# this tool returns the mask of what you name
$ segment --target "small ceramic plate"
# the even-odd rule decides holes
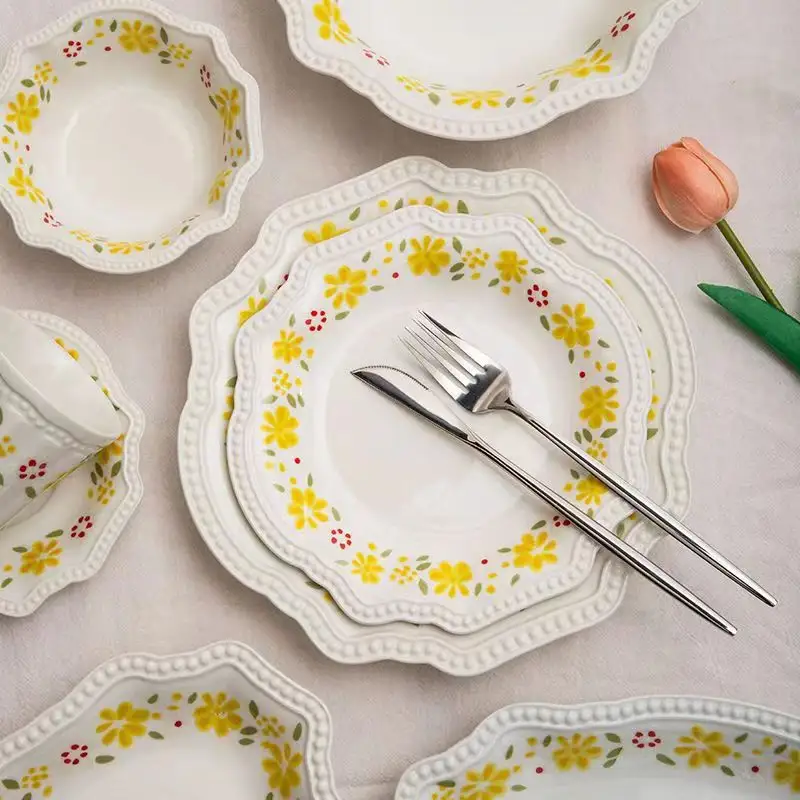
[[[395,338],[421,306],[494,355],[514,376],[516,398],[557,431],[586,440],[591,452],[639,486],[647,483],[644,451],[651,386],[646,352],[635,324],[613,291],[601,279],[552,250],[523,218],[446,216],[428,208],[406,209],[308,251],[291,269],[289,280],[274,301],[243,328],[235,345],[239,378],[228,440],[229,467],[242,508],[269,547],[328,588],[346,613],[365,625],[395,620],[437,624],[453,632],[469,632],[578,585],[590,571],[596,547],[537,498],[520,491],[480,459],[367,390],[350,375],[351,369],[372,364],[404,365],[410,360]],[[470,419],[470,423],[509,457],[613,528],[629,512],[602,484],[576,471],[568,460],[521,430],[502,414]]]
[[[626,569],[600,551],[588,579],[579,587],[470,635],[452,636],[437,627],[399,623],[374,626],[357,625],[340,611],[328,593],[262,544],[242,513],[230,483],[224,443],[233,406],[236,376],[232,345],[239,328],[270,301],[296,258],[313,244],[366,224],[398,208],[420,204],[467,214],[516,213],[533,219],[550,244],[609,282],[637,320],[650,352],[654,391],[648,422],[649,495],[676,514],[685,514],[689,504],[689,478],[685,456],[694,391],[694,358],[688,331],[675,296],[656,267],[628,244],[606,232],[573,206],[549,178],[533,170],[512,170],[488,173],[450,168],[429,159],[412,157],[394,161],[313,195],[292,200],[268,217],[256,242],[231,274],[206,292],[196,304],[189,324],[193,356],[187,401],[179,426],[179,460],[184,494],[200,534],[218,561],[241,583],[263,596],[297,621],[317,647],[329,657],[345,663],[369,663],[386,659],[414,663],[425,663],[452,674],[471,675],[487,672],[518,656],[607,619],[622,602],[626,587]],[[663,536],[658,529],[647,523],[627,521],[616,531],[645,553]]]
[[[207,235],[229,228],[236,219],[244,187],[262,163],[258,86],[233,57],[221,32],[210,26],[185,20],[147,0],[97,1],[79,8],[13,47],[0,81],[0,198],[12,217],[19,236],[29,244],[53,249],[92,269],[105,272],[138,272],[164,266]]]
[[[5,799],[80,797],[86,800],[137,800],[160,797],[223,797],[235,800],[266,798],[270,800],[336,800],[330,760],[331,724],[328,712],[319,700],[284,677],[246,646],[230,642],[213,645],[193,653],[166,657],[131,655],[118,657],[95,670],[64,700],[0,743],[0,781]]]
[[[571,0],[559,3],[548,0],[498,0],[489,4],[483,0],[383,0],[379,7],[359,0],[280,0],[286,13],[290,45],[299,60],[313,69],[336,76],[372,100],[382,112],[404,125],[439,136],[457,139],[502,139],[531,131],[594,100],[622,95],[636,90],[646,79],[658,49],[679,18],[695,7],[700,0],[633,0],[627,9],[614,0]]]
[[[726,701],[691,697],[654,697],[611,703],[569,707],[528,704],[511,705],[488,718],[470,736],[444,754],[423,761],[406,771],[396,791],[395,800],[484,800],[517,795],[548,800],[559,798],[588,797],[604,800],[627,798],[713,800],[787,798],[800,792],[800,720],[759,707]]]
[[[0,530],[0,615],[24,616],[32,612],[52,594],[72,583],[88,579],[99,571],[114,544],[138,506],[143,494],[143,486],[138,470],[140,444],[145,425],[142,411],[125,393],[113,371],[109,359],[87,334],[69,322],[41,312],[19,312],[54,338],[106,391],[117,408],[125,430],[124,435],[60,482],[48,493],[33,501],[14,523]],[[4,435],[0,412],[0,478],[14,481],[21,462],[29,455],[19,451],[11,438]]]

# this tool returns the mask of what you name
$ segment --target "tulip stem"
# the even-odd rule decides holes
[[[767,302],[779,311],[785,311],[772,289],[725,218],[717,223],[718,228],[741,262],[750,277]]]

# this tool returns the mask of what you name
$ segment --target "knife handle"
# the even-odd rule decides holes
[[[508,475],[550,505],[598,544],[605,548],[626,564],[710,623],[730,635],[736,635],[737,629],[716,611],[678,581],[626,542],[618,537],[549,487],[520,468],[483,440],[473,434],[468,441],[469,445],[479,452]]]

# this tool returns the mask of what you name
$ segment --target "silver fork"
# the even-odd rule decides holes
[[[423,310],[414,320],[415,327],[406,327],[407,331],[433,360],[422,358],[417,350],[404,342],[413,356],[435,381],[464,409],[472,413],[485,413],[497,410],[508,411],[521,419],[623,498],[644,516],[762,601],[773,607],[778,603],[774,597],[734,564],[669,513],[602,463],[596,460],[570,441],[551,430],[512,399],[510,375],[505,368],[474,346],[459,337]]]

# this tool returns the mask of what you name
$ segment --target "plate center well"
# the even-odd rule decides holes
[[[403,369],[433,388],[433,383],[410,357],[397,339],[418,306],[407,306],[361,321],[348,342],[339,348],[339,359],[330,359],[327,380],[329,388],[321,422],[331,465],[354,502],[370,510],[376,519],[391,519],[394,526],[406,524],[411,528],[458,533],[494,524],[507,526],[510,516],[529,515],[530,497],[477,454],[349,375],[351,369],[371,365],[390,365]],[[502,358],[515,376],[515,390],[546,423],[567,430],[571,404],[559,400],[549,369],[554,360],[542,336],[518,339],[511,330],[482,327],[464,306],[426,304],[425,308],[461,334]],[[460,411],[448,397],[434,388],[435,397],[445,410],[459,414],[468,425],[524,468],[556,485],[569,473],[562,456],[533,436],[508,414],[473,415]]]

